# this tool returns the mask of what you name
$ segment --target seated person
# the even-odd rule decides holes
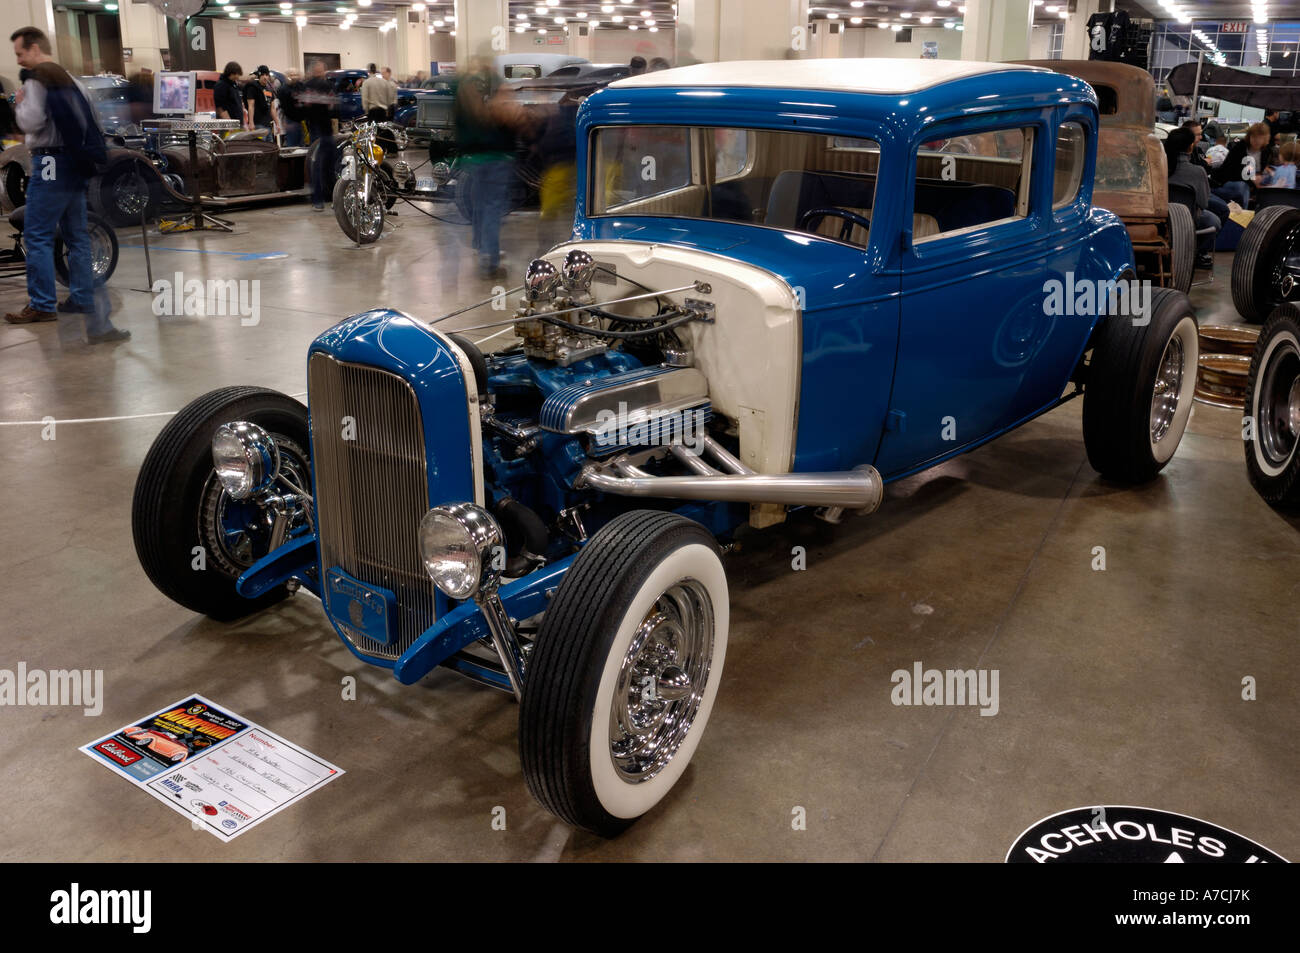
[[[1205,155],[1206,163],[1210,169],[1216,169],[1221,166],[1228,153],[1228,144],[1226,136],[1220,136],[1215,140],[1215,144],[1208,148]]]
[[[1252,186],[1258,186],[1258,178],[1264,167],[1271,135],[1268,125],[1264,123],[1256,123],[1250,126],[1245,137],[1231,145],[1222,163],[1214,169],[1212,193],[1227,201],[1236,201],[1243,209],[1248,208]]]
[[[1296,164],[1297,146],[1296,141],[1292,140],[1282,144],[1279,150],[1279,164],[1268,166],[1260,178],[1260,188],[1296,188]]]
[[[1190,186],[1196,195],[1196,207],[1195,224],[1197,229],[1212,227],[1215,231],[1198,237],[1196,268],[1213,269],[1212,254],[1217,234],[1222,224],[1221,219],[1210,210],[1211,191],[1206,171],[1191,162],[1191,153],[1194,147],[1194,136],[1189,130],[1181,128],[1171,132],[1165,142],[1165,146],[1169,169],[1169,183]]]

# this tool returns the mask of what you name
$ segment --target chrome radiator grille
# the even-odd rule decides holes
[[[358,652],[380,658],[395,659],[435,620],[434,587],[419,557],[417,530],[429,504],[426,457],[420,409],[413,388],[399,376],[371,367],[340,362],[318,352],[309,361],[309,394],[317,502],[317,523],[323,572],[336,565],[359,580],[388,588],[396,594],[396,641],[387,646],[357,633],[348,637]]]

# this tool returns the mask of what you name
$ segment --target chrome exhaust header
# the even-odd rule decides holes
[[[686,476],[654,476],[624,461],[615,461],[608,464],[588,464],[582,471],[574,487],[587,487],[620,496],[753,503],[770,503],[799,506],[829,507],[870,513],[877,509],[883,497],[883,480],[874,466],[864,465],[845,472],[768,474],[748,473],[701,473],[699,467],[692,465],[697,474]]]

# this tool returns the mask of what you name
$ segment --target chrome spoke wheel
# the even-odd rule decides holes
[[[361,236],[368,239],[377,237],[382,228],[383,216],[382,202],[379,198],[378,190],[372,187],[370,203],[361,204],[361,185],[354,180],[352,184],[346,189],[343,196],[344,214],[349,222],[358,223]],[[360,205],[359,219],[357,210]]]
[[[635,784],[654,778],[670,761],[691,729],[707,684],[713,652],[714,606],[703,583],[689,578],[676,583],[659,596],[635,632],[620,666],[609,716],[609,750],[616,772],[623,781]]]
[[[1150,415],[1150,431],[1152,444],[1158,443],[1168,432],[1177,412],[1185,369],[1185,352],[1181,338],[1175,333],[1168,341],[1161,359],[1153,390]]]

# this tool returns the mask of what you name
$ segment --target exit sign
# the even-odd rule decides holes
[[[1220,33],[1247,33],[1249,28],[1248,22],[1244,21],[1240,22],[1229,22],[1221,23]]]

